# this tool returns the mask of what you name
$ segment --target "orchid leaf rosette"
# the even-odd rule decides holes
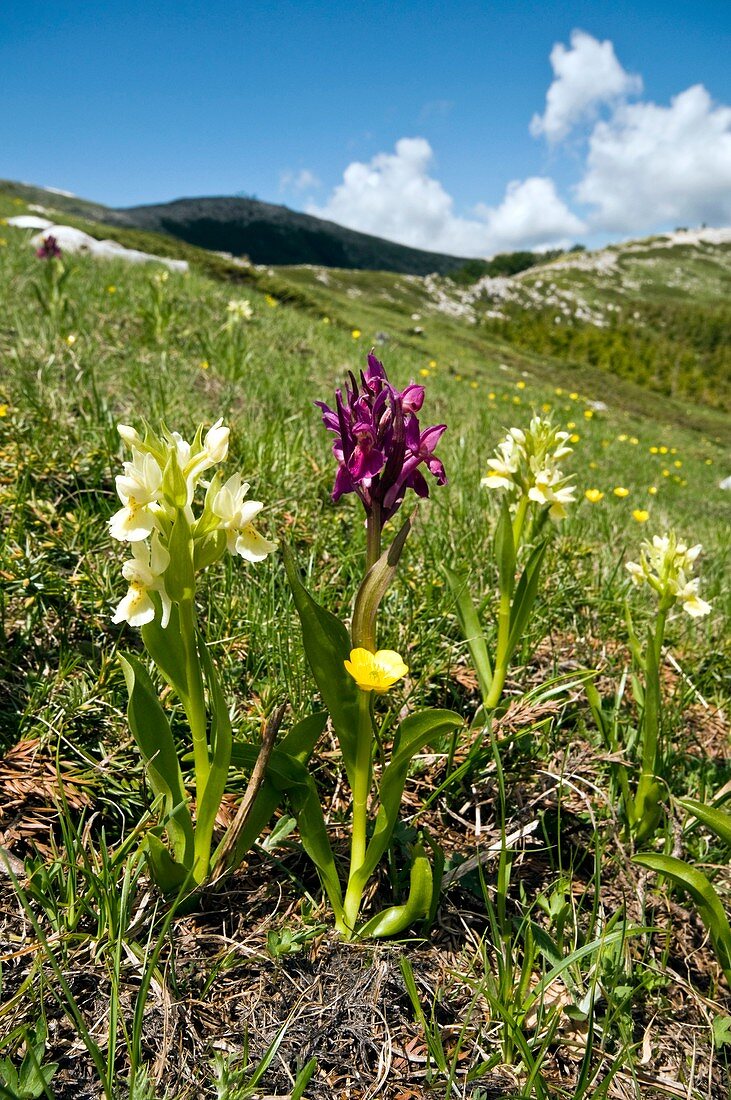
[[[434,452],[446,426],[421,427],[418,416],[424,401],[424,388],[413,382],[400,392],[391,384],[381,363],[370,353],[366,370],[336,393],[334,409],[319,401],[325,427],[334,434],[333,452],[337,465],[332,501],[351,493],[359,496],[366,515],[366,571],[355,597],[350,629],[313,599],[302,583],[290,549],[284,548],[285,564],[302,628],[306,654],[337,738],[353,800],[348,875],[343,884],[328,837],[322,809],[313,787],[292,797],[304,846],[316,865],[335,915],[336,926],[345,939],[392,936],[429,917],[435,894],[432,868],[421,838],[413,848],[406,897],[363,923],[359,913],[367,884],[392,842],[410,761],[427,743],[462,724],[459,716],[447,710],[428,710],[410,714],[400,722],[388,757],[379,729],[376,700],[397,688],[408,670],[400,654],[377,645],[377,612],[382,599],[395,574],[412,521],[408,518],[382,553],[383,527],[396,515],[410,489],[419,497],[429,496],[428,473],[438,485],[446,481],[444,467]],[[374,750],[379,743],[382,747],[380,782],[374,787]]]
[[[496,648],[492,661],[478,613],[469,595],[467,574],[449,569],[444,570],[454,596],[457,615],[475,667],[483,702],[481,715],[496,708],[500,702],[510,662],[529,622],[538,593],[541,571],[550,536],[551,524],[557,524],[567,516],[567,507],[574,501],[575,487],[561,465],[572,453],[568,432],[557,429],[549,419],[534,416],[527,428],[511,427],[487,463],[488,472],[481,482],[482,487],[497,493],[500,499],[500,513],[494,537],[494,550],[499,576],[499,599]]]
[[[131,654],[121,657],[129,695],[128,721],[146,765],[148,778],[161,815],[159,825],[145,840],[152,875],[164,890],[176,890],[187,880],[198,885],[206,880],[216,859],[211,856],[213,829],[228,774],[232,750],[232,733],[228,706],[196,619],[196,592],[199,573],[229,553],[248,563],[260,563],[275,547],[254,526],[264,504],[248,497],[249,485],[236,473],[226,479],[220,470],[208,475],[228,457],[229,429],[219,420],[204,434],[200,427],[191,443],[163,426],[158,433],[147,427],[142,436],[133,428],[122,424],[117,430],[132,453],[115,482],[121,506],[109,520],[110,535],[128,546],[130,555],[121,568],[128,587],[112,619],[140,629],[146,652],[180,701],[190,731],[195,785],[195,815],[191,809],[170,722],[144,663]]]

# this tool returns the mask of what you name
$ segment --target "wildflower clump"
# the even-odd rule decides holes
[[[359,380],[351,373],[344,391],[336,390],[334,409],[317,400],[325,427],[334,434],[333,453],[337,466],[332,500],[352,492],[360,498],[366,513],[365,573],[355,595],[350,629],[314,600],[303,584],[290,549],[284,545],[284,562],[300,621],[305,651],[340,749],[351,796],[350,855],[345,883],[330,844],[326,822],[316,797],[298,801],[294,806],[303,844],[316,865],[333,910],[337,930],[345,939],[392,936],[431,916],[434,876],[425,844],[418,835],[409,860],[409,884],[404,899],[362,922],[361,909],[370,879],[389,848],[399,821],[401,801],[410,760],[427,744],[453,732],[463,721],[455,712],[437,709],[405,714],[394,729],[389,719],[379,720],[376,699],[388,692],[410,671],[398,652],[377,647],[378,608],[396,572],[413,520],[407,518],[384,553],[380,552],[384,525],[398,511],[409,488],[422,498],[429,495],[429,486],[420,467],[424,466],[440,485],[447,481],[443,465],[433,452],[447,426],[441,425],[421,429],[418,416],[425,398],[424,387],[412,382],[401,392],[389,382],[384,367],[371,352]],[[378,784],[373,771],[376,753],[380,764]]]
[[[251,562],[262,561],[275,547],[254,528],[253,521],[264,506],[261,502],[246,499],[249,487],[237,472],[225,481],[219,470],[210,481],[202,482],[203,474],[226,459],[230,432],[220,419],[204,435],[200,427],[191,444],[178,433],[163,428],[159,435],[148,428],[143,439],[131,426],[119,425],[118,432],[132,450],[132,460],[124,462],[123,473],[116,477],[116,487],[122,506],[111,518],[108,526],[113,539],[131,543],[133,556],[123,565],[122,572],[129,585],[128,593],[118,606],[112,621],[140,627],[156,618],[155,592],[160,602],[160,625],[168,626],[172,594],[179,586],[180,568],[193,579],[197,571],[219,559],[226,550]],[[196,495],[199,485],[205,485],[205,495],[196,515]],[[168,577],[173,556],[175,580]]]
[[[122,506],[109,520],[110,535],[131,546],[131,556],[121,568],[129,589],[115,610],[113,621],[141,628],[142,642],[160,675],[176,694],[187,719],[192,747],[197,813],[192,816],[172,728],[146,667],[131,652],[120,657],[129,695],[128,723],[144,760],[151,788],[161,812],[159,823],[143,839],[152,877],[166,893],[203,882],[222,861],[232,868],[266,822],[272,807],[264,800],[248,823],[249,831],[228,832],[222,850],[212,855],[213,829],[225,788],[232,752],[232,732],[228,705],[196,616],[196,575],[229,552],[251,562],[261,561],[275,548],[252,524],[264,505],[246,498],[249,487],[237,472],[224,481],[220,469],[205,481],[203,476],[227,458],[230,432],[220,419],[205,434],[200,426],[191,442],[162,426],[158,434],[147,426],[144,437],[127,424],[117,428],[132,454],[115,483]]]
[[[535,502],[541,509],[547,506],[549,518],[556,522],[566,517],[566,504],[574,502],[575,486],[571,485],[571,476],[565,476],[558,464],[573,453],[573,448],[567,445],[570,438],[569,433],[555,428],[550,420],[534,416],[527,429],[511,428],[496,449],[494,456],[488,460],[489,472],[481,481],[481,486],[505,492],[511,510],[517,509],[522,501]]]
[[[661,610],[666,611],[678,602],[691,617],[700,617],[710,613],[711,605],[698,596],[700,578],[692,576],[696,561],[702,549],[701,543],[690,547],[678,540],[673,531],[663,537],[655,535],[651,541],[645,539],[640,545],[640,562],[627,562],[626,567],[634,584],[639,587],[647,584],[659,595]]]

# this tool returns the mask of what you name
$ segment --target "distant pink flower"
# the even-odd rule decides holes
[[[39,259],[47,260],[61,258],[62,251],[56,238],[52,235],[48,235],[43,240],[42,244],[37,250],[36,254]]]

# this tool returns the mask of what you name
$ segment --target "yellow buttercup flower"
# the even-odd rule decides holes
[[[108,293],[111,295],[116,293],[117,288],[113,285],[110,285],[106,287]]]
[[[639,523],[645,523],[649,518],[649,511],[642,509],[635,509],[632,513],[633,518]]]
[[[576,392],[572,392],[568,394],[570,399],[575,401],[579,399],[579,394]]]
[[[0,404],[0,418],[3,418],[7,416],[9,407],[7,404],[3,403],[4,404]]]
[[[594,416],[594,410],[592,409],[585,409],[583,414],[586,419],[592,419]]]
[[[656,486],[653,485],[648,488],[648,493],[653,496],[657,494],[658,490]]]
[[[658,450],[659,450],[659,453],[664,455],[668,453],[668,447],[664,445],[661,445]]]
[[[569,438],[569,442],[576,443],[580,441],[580,435],[577,433],[572,433]]]
[[[267,293],[265,296],[265,301],[267,305],[271,308],[276,308],[279,304],[279,300],[272,295]]]
[[[597,503],[603,499],[604,493],[596,488],[591,488],[585,491],[585,498],[591,503]]]
[[[379,650],[375,654],[363,648],[354,648],[350,654],[350,660],[343,661],[346,669],[361,690],[367,692],[385,693],[400,679],[407,674],[409,670],[398,653],[390,650]]]
[[[527,387],[525,381],[520,381],[516,382],[516,388],[523,390]]]
[[[675,460],[673,464],[677,469],[681,468],[683,464],[681,460]]]
[[[430,374],[430,370],[427,368],[421,368],[419,371],[420,376],[424,377],[428,377]]]
[[[626,487],[620,486],[616,486],[613,491],[614,495],[619,498],[624,498],[629,495],[629,491]]]
[[[356,340],[360,338],[361,336],[361,330],[354,328],[351,333],[352,338]]]
[[[649,450],[651,454],[658,454],[660,449],[656,446],[650,446]]]
[[[489,392],[488,395],[488,400],[493,401],[496,399],[496,394],[493,392]]]
[[[433,369],[437,367],[437,361],[434,359],[430,359],[428,365],[429,367]]]

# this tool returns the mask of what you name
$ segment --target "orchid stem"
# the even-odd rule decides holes
[[[359,691],[358,736],[356,754],[355,777],[353,789],[353,810],[351,836],[350,870],[343,908],[344,922],[351,935],[355,927],[362,895],[362,887],[359,874],[365,861],[367,838],[368,804],[371,783],[372,761],[373,731],[371,712],[371,696],[369,692]]]
[[[180,629],[185,652],[186,680],[187,688],[186,697],[183,701],[192,736],[196,784],[196,797],[199,803],[206,788],[210,771],[210,763],[207,739],[207,718],[199,655],[197,649],[194,604],[193,600],[187,598],[180,601]]]
[[[377,502],[373,502],[371,510],[367,517],[366,530],[366,572],[377,562],[381,555],[381,533],[382,529],[380,504]]]

